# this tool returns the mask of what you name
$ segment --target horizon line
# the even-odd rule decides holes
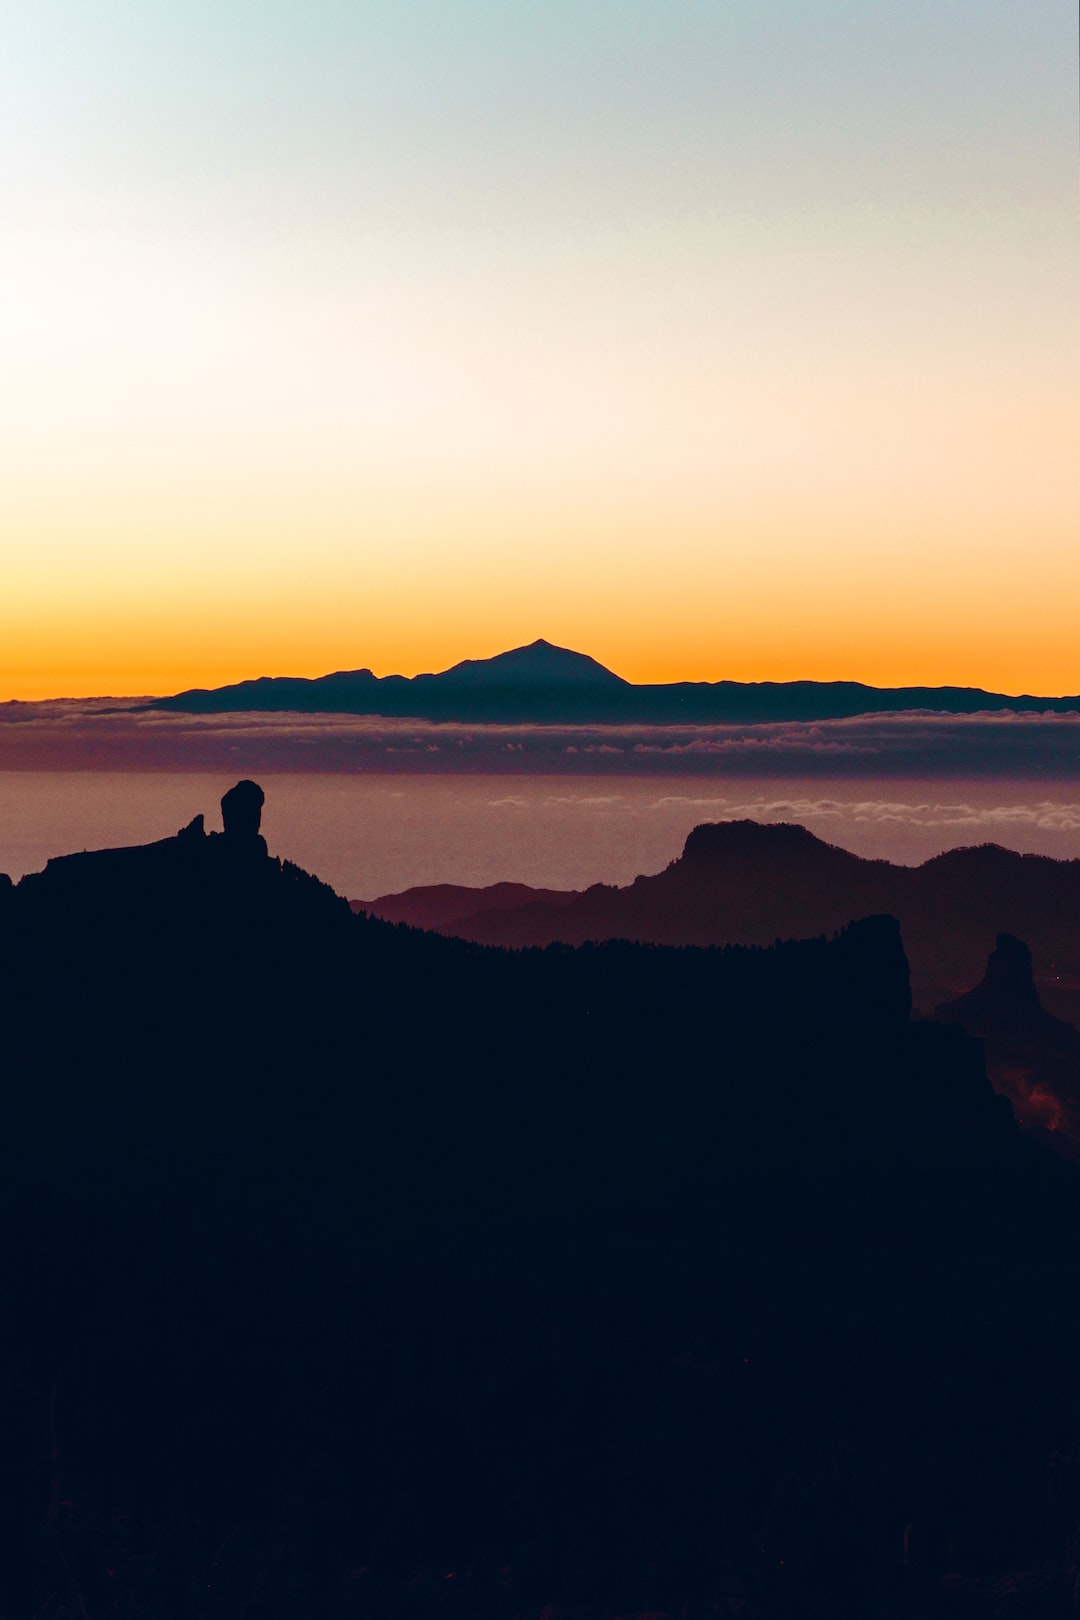
[[[482,665],[541,647],[595,664],[599,671],[638,691],[684,685],[703,687],[723,685],[742,687],[789,687],[803,685],[817,687],[857,686],[873,692],[922,691],[964,691],[1019,700],[1045,698],[1057,701],[1074,696],[1080,699],[1080,688],[1058,692],[1006,691],[972,682],[911,680],[887,685],[853,676],[742,679],[726,676],[707,678],[680,677],[663,681],[637,681],[621,675],[589,654],[542,637],[501,650],[493,654],[460,658],[440,669],[421,669],[408,676],[393,668],[380,675],[369,665],[342,666],[313,675],[286,673],[243,676],[211,685],[191,684],[164,691],[147,692],[97,691],[80,693],[69,691],[34,698],[0,697],[1,704],[31,706],[42,703],[109,702],[152,702],[190,692],[213,692],[263,681],[317,682],[338,677],[368,675],[377,681],[443,678],[465,665]]]

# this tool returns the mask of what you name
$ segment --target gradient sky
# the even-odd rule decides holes
[[[856,677],[881,683],[952,682],[1052,693],[1080,691],[1080,250],[1076,6],[1069,0],[263,0],[27,0],[6,12],[0,56],[0,563],[0,696],[159,691],[250,676],[363,666],[412,673],[543,637],[588,651],[630,679]]]

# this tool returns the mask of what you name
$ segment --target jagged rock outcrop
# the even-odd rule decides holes
[[[1071,1023],[1051,1015],[1042,1006],[1034,979],[1031,952],[1024,942],[1007,933],[1001,933],[989,958],[983,979],[974,989],[934,1009],[937,1021],[957,1025],[984,1042],[988,1072],[996,1088],[1011,1099],[1020,1122],[1035,1133],[1048,1135],[1055,1146],[1080,1160],[1080,1031]]]
[[[260,839],[261,815],[265,797],[260,786],[248,778],[240,781],[221,798],[221,808],[223,823],[223,836],[236,846],[246,842],[250,845],[259,839],[262,853],[265,853],[265,842]]]
[[[1024,942],[1007,933],[998,933],[995,947],[988,959],[984,978],[974,989],[936,1009],[939,1015],[970,1027],[981,1036],[1000,1029],[1023,1033],[1070,1027],[1046,1014],[1042,1008],[1034,981],[1031,951]]]

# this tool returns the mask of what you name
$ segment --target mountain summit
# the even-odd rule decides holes
[[[541,638],[530,644],[481,660],[464,660],[430,679],[453,685],[529,686],[562,687],[566,686],[623,687],[630,684],[586,654],[557,646]]]

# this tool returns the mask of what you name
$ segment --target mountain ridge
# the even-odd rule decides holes
[[[964,714],[1001,711],[1065,713],[1080,710],[1080,696],[1046,697],[997,693],[974,687],[939,686],[875,687],[858,681],[706,682],[632,683],[587,655],[540,640],[484,659],[466,659],[441,672],[378,677],[368,668],[338,671],[319,677],[262,676],[216,688],[192,688],[139,707],[182,713],[264,712],[349,713],[448,721],[562,723],[568,722],[681,724],[752,723],[849,718],[865,714],[919,710]]]
[[[488,900],[488,890],[459,887],[455,917],[453,886],[440,886],[437,916],[423,887],[356,904],[370,914],[486,944],[521,948],[619,938],[659,945],[771,944],[777,937],[809,937],[834,931],[855,916],[886,912],[899,917],[912,967],[916,1004],[928,1010],[974,985],[998,933],[1013,933],[1031,944],[1043,992],[1066,1017],[1077,1018],[1080,1007],[1080,862],[1017,853],[992,843],[951,850],[914,867],[867,859],[828,843],[798,824],[737,821],[698,824],[687,837],[682,853],[661,872],[640,876],[625,887],[597,884],[583,891],[536,892],[526,899]]]
[[[500,952],[354,915],[332,889],[266,849],[259,784],[245,779],[223,797],[221,834],[196,815],[172,839],[62,857],[0,891],[0,1237],[6,1314],[0,1345],[0,1604],[11,1617],[423,1616],[438,1620],[738,1614],[749,1620],[894,1620],[902,1614],[965,1615],[976,1576],[991,1591],[1031,1570],[1068,1612],[1075,1580],[1077,1414],[1079,1171],[1024,1135],[986,1075],[981,1046],[961,1029],[912,1019],[908,961],[895,917],[867,915],[837,935],[756,949],[656,949],[626,944]],[[696,838],[689,874],[758,839],[747,826]]]

